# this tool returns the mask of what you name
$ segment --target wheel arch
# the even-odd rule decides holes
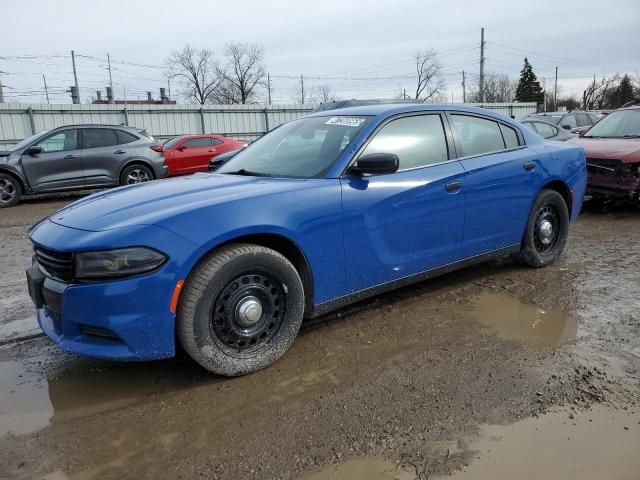
[[[18,181],[23,191],[23,193],[27,193],[31,190],[27,183],[25,178],[24,178],[19,174],[13,170],[1,167],[0,168],[0,172],[1,174],[5,174],[10,176]]]
[[[118,175],[118,180],[119,182],[125,169],[133,165],[142,165],[150,170],[154,180],[156,179],[156,174],[153,167],[147,160],[140,158],[133,158],[128,160],[120,167]]]
[[[279,253],[289,260],[299,273],[304,288],[305,296],[305,317],[311,316],[314,308],[314,294],[313,273],[309,262],[301,247],[294,241],[288,237],[280,233],[265,232],[263,233],[250,233],[237,235],[226,239],[203,253],[195,264],[190,269],[186,277],[187,278],[203,260],[211,255],[223,247],[236,243],[247,243],[262,246],[273,250]]]
[[[555,191],[561,195],[564,200],[568,210],[569,218],[571,218],[573,205],[573,194],[570,188],[561,180],[554,180],[545,184],[542,188],[543,190],[546,189]]]

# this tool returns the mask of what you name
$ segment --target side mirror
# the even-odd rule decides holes
[[[357,161],[355,165],[355,171],[366,174],[377,174],[392,173],[397,171],[399,167],[399,159],[397,155],[388,153],[375,153],[362,156]]]
[[[35,155],[43,153],[43,148],[40,146],[32,146],[25,152],[30,155]]]

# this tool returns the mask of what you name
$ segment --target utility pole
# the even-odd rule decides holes
[[[107,53],[107,57],[108,67],[107,67],[109,74],[109,84],[112,89],[113,89],[112,74],[110,62],[110,55],[111,54]]]
[[[304,81],[302,73],[300,77],[301,85],[301,103],[304,104],[305,97],[304,90]]]
[[[79,104],[80,102],[80,95],[78,83],[76,67],[75,58],[75,54],[73,50],[71,50],[71,53],[73,70],[75,86],[75,95],[73,99],[73,103]]]
[[[268,104],[271,105],[271,88],[270,75],[268,72],[267,76],[267,80],[268,98]]]
[[[406,99],[407,97],[406,92],[406,88],[404,88],[403,91],[403,99]]]
[[[167,80],[167,87],[168,99],[172,98],[171,97],[171,90],[170,81],[170,77],[168,77]]]
[[[126,89],[124,85],[123,84],[123,89],[124,103],[126,106],[127,102]]]
[[[1,77],[0,78],[0,103],[4,103],[4,100],[3,89]]]
[[[555,70],[555,77],[554,96],[554,110],[558,111],[557,102],[557,93],[558,73],[558,68],[556,65]]]
[[[463,103],[466,103],[466,86],[465,75],[465,71],[462,71],[462,85],[463,99]]]
[[[484,50],[485,45],[484,36],[484,28],[481,28],[481,34],[480,57],[480,62],[479,85],[479,99],[481,104],[484,100],[484,65],[485,61]]]
[[[48,92],[47,84],[45,74],[42,74],[44,85],[45,96],[48,104],[50,103],[50,100]]]

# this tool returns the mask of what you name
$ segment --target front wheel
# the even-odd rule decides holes
[[[19,202],[22,192],[22,186],[13,176],[1,173],[0,174],[0,208],[11,207]]]
[[[285,353],[297,335],[302,321],[304,310],[304,289],[299,275],[295,268],[284,256],[273,250],[260,246],[248,244],[234,244],[223,248],[203,260],[189,276],[184,287],[177,313],[177,335],[180,343],[186,352],[203,367],[214,373],[226,376],[237,376],[257,371],[273,363]]]
[[[569,232],[569,215],[567,206],[562,196],[557,191],[545,189],[540,192],[531,209],[518,258],[522,262],[529,266],[537,268],[546,266],[554,262],[562,252]]]

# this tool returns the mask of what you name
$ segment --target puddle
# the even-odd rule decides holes
[[[561,411],[530,419],[507,426],[488,426],[483,428],[480,440],[471,443],[468,448],[479,453],[466,469],[446,477],[438,477],[444,480],[535,480],[543,479],[628,480],[640,478],[640,410],[615,410],[602,406],[597,406],[587,411],[574,413],[575,419],[569,418],[569,412]]]
[[[142,364],[98,364],[88,361],[65,372],[59,378],[48,380],[25,368],[23,364],[13,361],[2,361],[0,365],[0,383],[3,387],[0,391],[0,436],[10,432],[21,434],[33,432],[50,424],[114,410],[136,403],[148,395],[171,390],[200,381],[204,378],[203,374],[176,361]]]
[[[416,476],[400,468],[394,463],[390,461],[375,457],[362,457],[352,459],[337,465],[332,465],[320,471],[310,473],[302,475],[298,480],[413,480]]]
[[[578,328],[577,320],[561,309],[555,308],[545,310],[533,304],[524,302],[514,297],[498,293],[485,293],[471,299],[471,316],[480,323],[495,330],[500,337],[509,340],[517,341],[543,347],[555,347],[573,340],[576,336]]]

